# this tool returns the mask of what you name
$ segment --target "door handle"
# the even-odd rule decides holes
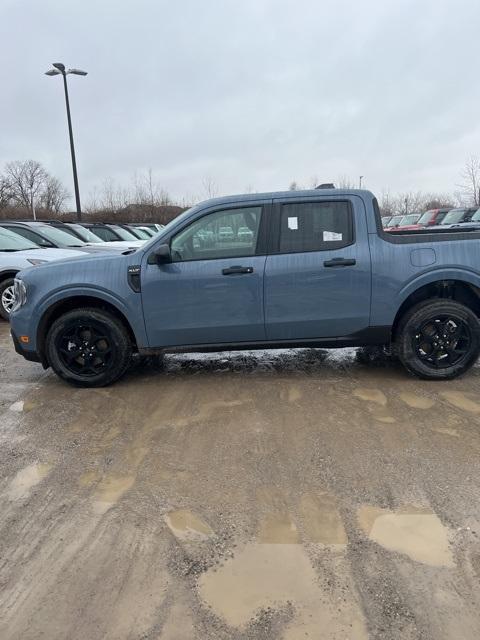
[[[326,261],[324,261],[324,267],[334,267],[353,266],[357,263],[355,259],[335,258],[334,259]]]
[[[253,267],[232,266],[232,267],[222,269],[222,274],[225,275],[248,274],[252,274],[254,270]]]

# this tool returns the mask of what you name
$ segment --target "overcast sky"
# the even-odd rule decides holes
[[[479,43],[480,2],[473,0],[207,0],[81,0],[0,0],[0,166],[12,159],[37,159],[73,191],[61,79],[42,75],[56,60],[88,71],[88,77],[69,76],[69,85],[82,200],[87,201],[90,191],[108,176],[127,184],[135,170],[151,169],[168,191],[177,196],[202,193],[202,182],[207,176],[215,181],[221,194],[287,188],[292,180],[308,185],[315,175],[319,181],[335,180],[339,175],[365,176],[364,185],[375,191],[433,190],[447,192],[455,190],[461,169],[469,155],[480,154],[480,66]]]

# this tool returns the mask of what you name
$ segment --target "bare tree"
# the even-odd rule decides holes
[[[116,214],[121,209],[127,206],[131,198],[130,193],[128,189],[116,184],[115,180],[110,177],[104,180],[98,198],[98,202],[99,208],[105,211],[105,213],[112,214]]]
[[[39,198],[39,204],[41,208],[57,215],[61,212],[66,201],[70,198],[70,194],[64,186],[56,177],[48,176],[41,194]]]
[[[295,180],[291,182],[288,189],[291,191],[295,191],[299,190],[299,188],[298,184]]]
[[[210,176],[206,176],[202,181],[202,185],[207,198],[215,198],[218,194],[218,186],[214,180]]]
[[[344,174],[344,175],[339,176],[336,181],[338,188],[345,189],[353,189],[357,188],[357,186],[353,180],[348,176]]]
[[[16,161],[8,163],[5,168],[5,176],[10,185],[11,197],[18,204],[27,208],[32,214],[33,219],[36,219],[36,208],[39,199],[48,179],[48,175],[46,171],[38,161],[31,160],[25,161]]]
[[[10,185],[6,177],[0,175],[0,210],[6,208],[9,204],[11,200],[11,192]]]
[[[466,163],[461,175],[463,182],[459,187],[460,187],[469,205],[480,206],[480,158],[476,156],[471,156],[469,160]]]

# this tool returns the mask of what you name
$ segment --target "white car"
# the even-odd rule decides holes
[[[14,277],[21,270],[47,262],[65,258],[80,257],[85,257],[85,253],[75,250],[55,248],[41,248],[25,238],[6,229],[0,228],[0,317],[8,320],[9,314],[14,302]]]
[[[78,223],[62,223],[55,226],[57,226],[73,236],[85,242],[87,245],[92,246],[99,247],[104,250],[113,250],[124,251],[130,249],[136,249],[142,246],[146,242],[143,240],[135,240],[129,241],[125,240],[111,241],[107,242],[99,237],[94,232]]]

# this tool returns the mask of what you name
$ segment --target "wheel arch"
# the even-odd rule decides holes
[[[37,352],[40,356],[44,364],[49,364],[46,362],[45,347],[46,335],[51,324],[64,313],[71,310],[85,307],[99,309],[108,312],[122,322],[126,329],[131,340],[133,349],[137,350],[137,340],[132,327],[126,316],[120,309],[110,302],[98,297],[87,295],[75,295],[61,299],[49,306],[43,314],[38,324],[36,340],[37,348]]]
[[[9,278],[15,277],[19,272],[19,269],[7,269],[7,270],[0,272],[0,283]]]
[[[445,299],[457,301],[467,306],[480,318],[480,287],[470,282],[458,279],[438,279],[419,286],[404,299],[397,312],[392,327],[392,340],[394,341],[397,333],[399,324],[401,319],[407,311],[417,304],[426,300],[432,299]]]

